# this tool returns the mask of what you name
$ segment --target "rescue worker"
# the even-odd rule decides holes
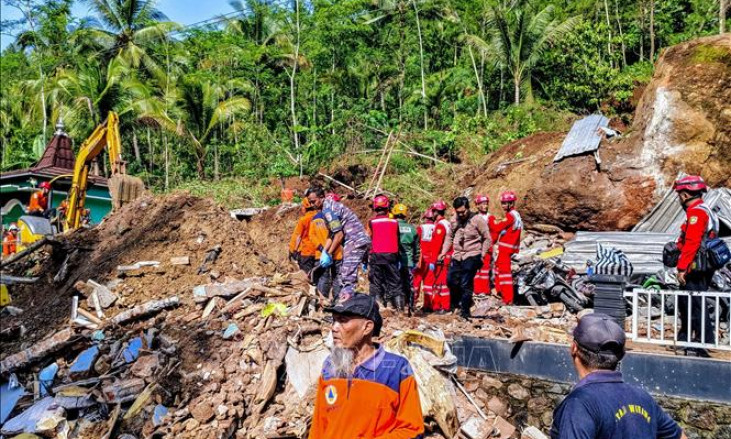
[[[323,246],[319,260],[321,267],[326,268],[333,264],[333,255],[338,248],[342,246],[343,252],[343,261],[336,280],[339,284],[340,290],[339,300],[343,301],[350,297],[356,290],[358,269],[370,244],[370,240],[361,222],[351,210],[339,202],[331,199],[326,199],[324,190],[320,187],[312,187],[307,192],[307,196],[311,204],[318,210],[322,211],[330,233],[330,237]]]
[[[511,268],[512,255],[519,253],[520,240],[523,224],[520,214],[515,209],[515,203],[517,199],[517,195],[512,191],[505,191],[500,196],[501,206],[506,216],[504,220],[494,222],[493,233],[497,234],[497,249],[498,253],[495,265],[496,291],[500,294],[505,304],[511,304],[513,301],[513,284]]]
[[[322,250],[329,237],[330,233],[323,213],[318,211],[316,215],[312,218],[309,229],[309,239],[316,249],[315,258],[316,262],[315,266],[310,273],[310,280],[311,284],[315,285],[319,294],[325,298],[331,298],[333,302],[337,301],[340,290],[340,283],[335,281],[341,268],[343,251],[342,246],[337,247],[332,255],[333,263],[330,267],[322,268],[319,264],[319,260],[321,256]]]
[[[32,194],[30,200],[28,208],[28,214],[36,216],[48,216],[49,214],[48,197],[51,187],[50,183],[44,181],[39,184],[39,189]]]
[[[436,253],[436,261],[431,269],[433,276],[431,305],[431,309],[438,314],[444,314],[450,310],[450,292],[447,283],[448,268],[451,261],[452,250],[450,245],[442,260],[438,257],[444,252],[442,251],[451,228],[451,223],[446,218],[446,203],[442,200],[438,200],[431,206],[435,213],[435,228],[432,246]],[[425,291],[425,308],[429,309],[426,305],[427,299]]]
[[[424,425],[417,385],[413,372],[407,359],[399,355],[386,351],[383,346],[373,342],[373,337],[379,335],[382,325],[382,320],[376,300],[371,296],[356,293],[347,300],[327,310],[333,313],[333,325],[332,330],[334,346],[330,355],[325,361],[318,383],[313,416],[309,435],[309,439],[333,439],[356,438],[369,439],[384,438],[403,439],[420,438],[424,432]]]
[[[487,224],[482,217],[470,211],[469,199],[465,197],[457,197],[452,204],[456,214],[451,223],[451,228],[444,243],[439,259],[443,260],[451,247],[453,251],[447,277],[447,282],[450,293],[450,304],[453,309],[459,308],[460,316],[465,319],[469,319],[474,286],[474,279],[477,272],[481,267],[484,257],[492,243],[489,230]]]
[[[368,233],[371,238],[371,247],[368,260],[368,275],[370,294],[386,306],[392,306],[400,311],[404,309],[404,297],[401,290],[401,284],[399,274],[399,224],[397,220],[389,217],[390,201],[385,195],[378,195],[373,200],[372,205],[375,215],[368,223]]]
[[[475,276],[474,285],[474,295],[487,295],[491,293],[492,275],[493,247],[491,245],[484,257],[482,266]],[[495,227],[495,217],[489,213],[489,197],[485,195],[477,195],[475,198],[475,203],[478,211],[478,215],[484,219],[490,231],[491,243],[497,242],[497,235],[494,231]]]
[[[400,278],[404,297],[410,313],[414,308],[415,295],[414,288],[414,274],[418,262],[420,258],[420,241],[419,236],[415,227],[406,221],[406,217],[408,214],[408,209],[406,205],[399,203],[393,207],[392,212],[393,217],[398,221],[399,230],[400,270]]]
[[[318,212],[308,199],[304,198],[302,201],[302,215],[299,219],[291,236],[289,246],[289,259],[295,261],[302,270],[308,273],[315,267],[315,260],[316,248],[311,241],[309,235],[309,230],[312,219]]]
[[[2,248],[2,256],[8,256],[16,253],[17,249],[17,245],[19,241],[19,228],[15,223],[11,223],[8,228],[8,230],[3,233]]]
[[[599,313],[582,316],[573,333],[574,340],[570,352],[573,363],[580,379],[578,383],[554,411],[552,427],[550,433],[552,439],[687,439],[679,425],[671,419],[645,390],[623,382],[622,373],[616,369],[625,352],[625,332],[610,316]]]
[[[434,210],[430,208],[422,215],[424,222],[417,227],[417,232],[420,251],[420,256],[417,262],[417,267],[414,273],[413,279],[414,295],[414,303],[418,302],[419,295],[423,290],[424,296],[423,310],[432,310],[432,306],[435,264],[440,250],[433,245],[433,241],[434,231],[436,226],[434,222],[435,214]]]
[[[713,212],[703,201],[702,196],[707,191],[707,187],[703,179],[698,176],[686,176],[674,182],[674,189],[678,194],[679,201],[686,213],[686,221],[681,227],[681,232],[676,243],[681,254],[677,265],[678,274],[677,278],[682,288],[689,291],[708,291],[714,271],[708,267],[698,266],[698,253],[704,240],[718,236],[719,223]],[[680,317],[680,327],[677,339],[681,341],[701,341],[702,320],[705,319],[705,343],[714,343],[714,333],[708,308],[701,297],[692,297],[691,302],[691,314],[692,320],[689,328],[688,315],[688,296],[678,296],[678,309]]]

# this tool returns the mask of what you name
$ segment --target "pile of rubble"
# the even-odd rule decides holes
[[[296,220],[298,211],[291,206],[242,223],[209,202],[180,193],[164,197],[139,199],[92,230],[76,233],[14,266],[12,275],[37,277],[35,284],[14,285],[11,293],[16,315],[4,315],[0,374],[2,378],[2,434],[8,437],[22,432],[57,438],[106,438],[176,437],[183,438],[305,437],[312,409],[313,393],[323,360],[329,354],[330,317],[323,313],[316,294],[292,265],[274,263],[267,255],[287,245],[281,241]],[[474,320],[467,322],[450,315],[400,315],[385,309],[382,343],[408,357],[425,378],[420,383],[432,437],[451,437],[471,416],[469,394],[459,391],[455,360],[449,356],[447,339],[460,335],[565,342],[576,319],[559,304],[536,307],[502,307],[494,297],[477,299]],[[484,411],[469,423],[491,431],[502,421]],[[280,234],[276,249],[252,243],[261,238],[261,230]],[[279,215],[277,222],[268,216]]]

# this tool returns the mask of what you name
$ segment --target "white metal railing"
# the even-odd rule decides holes
[[[631,340],[638,342],[672,346],[710,349],[731,350],[731,335],[728,330],[731,325],[731,307],[726,306],[731,303],[731,292],[698,292],[674,290],[636,289],[624,292],[624,297],[630,301],[632,305],[631,327],[627,335]],[[700,312],[700,334],[692,335],[693,329],[693,312],[692,301],[702,297],[705,312]],[[687,304],[686,325],[687,331],[682,340],[678,338],[681,325],[680,308],[679,304],[682,297],[689,297]],[[706,339],[706,319],[711,319],[713,335],[711,343],[703,343]],[[669,315],[666,310],[668,304],[673,304],[672,311]],[[653,316],[653,307],[660,310],[660,314]],[[709,305],[713,306],[713,315],[709,311]],[[721,329],[721,323],[725,323],[725,329]],[[701,341],[691,341],[696,339]]]

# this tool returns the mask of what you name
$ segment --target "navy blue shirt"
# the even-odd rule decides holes
[[[551,439],[677,439],[681,437],[682,429],[662,409],[646,391],[623,382],[621,372],[611,371],[594,371],[580,381],[555,410],[551,434]]]

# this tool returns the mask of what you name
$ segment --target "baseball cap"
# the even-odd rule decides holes
[[[329,307],[325,307],[324,310],[331,313],[336,314],[356,316],[365,318],[374,322],[374,335],[378,336],[382,327],[382,318],[379,311],[379,307],[375,299],[370,295],[355,293],[351,297],[344,301]]]
[[[594,313],[583,316],[573,332],[574,340],[583,348],[595,353],[612,354],[616,356],[620,359],[623,357],[626,338],[624,331],[614,319],[607,315],[602,313]]]

